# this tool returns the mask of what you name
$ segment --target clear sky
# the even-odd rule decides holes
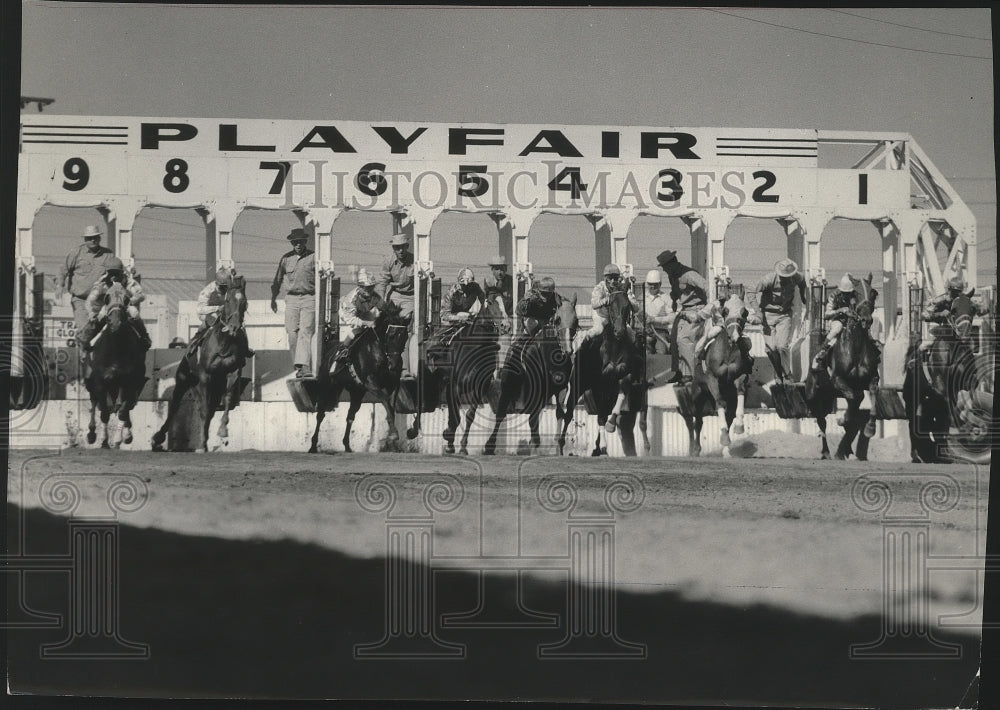
[[[23,3],[22,94],[56,98],[45,113],[154,116],[509,123],[760,127],[909,132],[949,179],[978,218],[980,283],[996,283],[996,225],[991,17],[988,9],[813,9],[695,8],[587,9],[359,8],[302,6],[55,3],[30,0]],[[155,211],[136,224],[136,257],[158,261],[144,270],[200,275],[198,220],[192,213]],[[555,272],[560,283],[592,284],[593,263],[566,263],[566,248],[590,256],[578,246],[590,228],[582,218],[552,218],[533,229],[532,258],[537,272]],[[784,254],[784,236],[777,224],[741,219],[730,229],[726,259],[738,280],[752,282]],[[269,276],[293,217],[248,215],[237,224],[236,259],[252,276]],[[838,222],[828,228],[823,249],[827,271],[879,269],[881,260],[877,235],[872,225]],[[448,216],[440,224],[440,249],[432,255],[447,280],[461,263],[484,257],[467,235],[494,229],[486,217]],[[691,253],[680,221],[644,218],[634,226],[630,260],[644,270],[664,245]],[[352,239],[335,258],[340,263],[375,264],[385,251],[386,215],[358,215]],[[52,259],[67,252],[69,232],[96,219],[89,209],[78,215],[47,207],[37,225],[38,252]],[[177,245],[174,262],[161,261],[163,244]]]

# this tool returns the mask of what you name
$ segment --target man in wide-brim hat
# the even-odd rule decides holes
[[[414,292],[414,275],[415,271],[414,256],[410,249],[409,238],[404,234],[393,234],[389,240],[394,255],[384,261],[377,282],[377,291],[383,299],[396,303],[400,308],[400,316],[409,319],[408,333],[413,334]],[[406,378],[412,377],[413,370],[416,363],[416,357],[413,351],[413,338],[409,337],[406,347],[407,356],[402,358],[403,363],[401,377]]]
[[[759,314],[764,336],[766,353],[773,366],[777,380],[782,382],[790,375],[791,357],[791,344],[794,327],[793,311],[796,291],[802,304],[801,315],[803,321],[807,315],[807,299],[805,278],[799,271],[796,262],[789,258],[784,258],[775,263],[774,271],[760,280],[755,287],[758,297]]]
[[[79,245],[68,254],[61,269],[55,292],[55,298],[59,301],[66,290],[71,294],[71,302],[77,335],[86,331],[90,318],[90,312],[87,306],[87,298],[95,284],[107,271],[115,256],[111,250],[101,245],[102,232],[98,226],[87,226],[82,233],[83,244]]]
[[[312,339],[315,332],[316,302],[315,287],[316,269],[314,252],[307,248],[308,235],[303,228],[295,228],[286,237],[292,248],[281,256],[271,287],[272,296],[270,305],[272,312],[277,312],[277,297],[283,283],[287,280],[287,288],[285,298],[285,328],[296,377],[312,377]]]
[[[677,315],[673,322],[673,360],[672,364],[675,374],[671,381],[678,381],[685,385],[693,380],[695,369],[695,350],[700,324],[705,318],[704,311],[709,302],[709,286],[707,280],[694,269],[681,263],[676,256],[676,252],[668,249],[658,254],[657,261],[660,267],[667,275],[671,287],[670,298],[677,311]]]

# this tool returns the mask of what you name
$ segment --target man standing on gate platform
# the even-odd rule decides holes
[[[695,370],[695,347],[698,331],[698,325],[704,318],[701,312],[708,303],[709,285],[705,278],[692,268],[682,264],[676,259],[676,252],[666,249],[656,257],[660,267],[667,275],[671,287],[670,298],[679,311],[673,323],[674,349],[673,368],[677,371],[670,381],[688,385],[693,379]]]
[[[758,294],[758,304],[765,342],[766,351],[774,369],[777,380],[782,383],[791,373],[791,352],[790,347],[794,328],[793,319],[793,309],[796,291],[798,292],[802,306],[802,319],[804,320],[808,312],[806,308],[807,301],[805,277],[799,272],[795,261],[786,258],[776,262],[773,273],[761,279],[757,284],[755,289]]]
[[[306,247],[308,236],[302,228],[292,229],[287,238],[293,248],[281,256],[271,288],[272,297],[270,306],[273,313],[277,313],[277,297],[284,279],[289,279],[285,300],[285,327],[296,377],[312,377],[312,338],[315,331],[316,302],[315,289],[315,253]]]
[[[409,247],[409,238],[404,234],[396,234],[390,239],[394,257],[384,260],[376,291],[383,299],[396,303],[400,308],[400,316],[409,320],[408,332],[410,336],[405,351],[407,356],[403,357],[402,378],[412,378],[411,358],[414,304],[414,275],[415,271],[414,256]]]
[[[87,299],[94,285],[107,271],[115,257],[113,252],[100,244],[102,233],[98,226],[87,226],[82,235],[84,244],[73,250],[66,258],[56,285],[55,296],[58,301],[66,290],[70,292],[76,331],[78,336],[85,331],[90,320],[90,312],[87,305]]]

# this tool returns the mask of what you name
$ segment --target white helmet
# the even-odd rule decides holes
[[[365,268],[360,268],[357,274],[357,286],[374,286],[376,282],[374,276],[369,273]]]
[[[654,269],[649,271],[648,270],[645,280],[645,284],[656,284],[658,285],[662,283],[662,278],[660,269]]]

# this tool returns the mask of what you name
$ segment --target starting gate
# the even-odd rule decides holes
[[[148,206],[193,208],[205,219],[209,274],[219,267],[233,268],[233,226],[244,209],[291,209],[315,237],[318,279],[329,279],[328,286],[318,285],[318,332],[335,317],[332,246],[337,217],[351,209],[392,212],[398,232],[409,236],[419,274],[412,368],[419,373],[425,325],[436,323],[440,292],[429,266],[432,225],[444,211],[486,212],[497,225],[497,240],[482,247],[503,254],[516,269],[515,296],[520,299],[532,283],[529,238],[532,225],[541,214],[584,215],[593,227],[593,244],[581,244],[580,254],[599,253],[599,263],[627,263],[629,226],[641,215],[680,219],[692,235],[691,267],[710,278],[725,274],[726,231],[738,216],[777,221],[787,233],[788,255],[813,282],[810,320],[813,352],[823,334],[821,249],[826,225],[838,218],[874,224],[883,252],[881,290],[887,334],[884,381],[919,328],[914,318],[896,319],[898,301],[910,295],[910,305],[942,292],[950,274],[963,274],[971,286],[977,286],[976,224],[972,212],[912,137],[905,133],[752,128],[559,126],[336,121],[146,117],[56,116],[22,115],[18,181],[16,253],[19,265],[31,264],[34,219],[44,205],[98,208],[105,215],[108,240],[124,263],[132,263],[132,230],[137,216]],[[23,361],[25,341],[15,341],[12,362]],[[331,339],[317,338],[316,364]],[[427,400],[417,391],[415,405],[426,412]],[[918,283],[923,294],[907,293],[909,283]]]
[[[11,410],[34,409],[48,393],[48,368],[43,349],[43,303],[44,275],[22,265],[18,269],[15,280],[14,311],[10,324],[10,375],[9,404]]]

